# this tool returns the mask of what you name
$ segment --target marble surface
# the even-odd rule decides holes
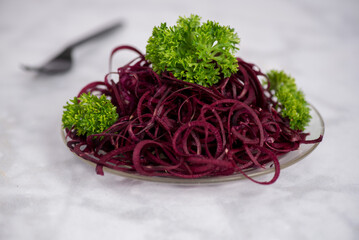
[[[0,234],[0,239],[148,239],[359,239],[359,226],[358,95],[359,83],[357,79],[359,62],[359,1],[309,1],[260,0],[250,1],[195,1],[191,0],[173,1],[125,1],[121,0],[89,1],[58,0],[48,1],[34,0],[24,1],[1,0],[0,5]],[[284,69],[293,75],[311,103],[319,110],[325,120],[326,131],[324,140],[315,151],[302,161],[282,171],[279,180],[271,186],[257,185],[247,180],[213,185],[184,186],[138,181],[110,174],[97,176],[93,167],[75,158],[64,145],[60,136],[62,106],[89,82],[102,79],[108,68],[108,56],[113,47],[123,44],[131,44],[143,51],[154,26],[166,21],[172,26],[179,15],[188,15],[196,12],[205,20],[210,19],[235,28],[241,38],[240,51],[237,55],[260,66],[264,71],[274,68]],[[22,71],[19,66],[23,63],[38,65],[70,41],[115,19],[125,20],[125,28],[107,37],[79,48],[75,52],[75,66],[71,72],[59,76],[45,77]],[[133,57],[130,53],[125,52],[115,59],[121,65]]]

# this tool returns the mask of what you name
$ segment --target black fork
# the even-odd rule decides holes
[[[101,30],[81,39],[70,44],[67,47],[54,57],[41,66],[39,67],[35,67],[24,65],[22,65],[23,70],[32,71],[45,74],[54,74],[63,73],[69,71],[72,67],[73,60],[72,57],[72,53],[74,48],[87,42],[96,39],[109,33],[123,26],[123,22],[117,22],[110,25]]]

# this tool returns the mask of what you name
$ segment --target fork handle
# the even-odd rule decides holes
[[[67,47],[70,48],[74,48],[87,42],[102,36],[107,34],[113,31],[118,28],[122,27],[123,26],[123,22],[117,22],[115,23],[110,25],[99,31],[93,33],[81,39],[74,42]]]

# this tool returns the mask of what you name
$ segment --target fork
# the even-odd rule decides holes
[[[123,22],[116,22],[108,26],[103,29],[93,33],[68,45],[59,53],[54,57],[41,66],[40,67],[36,67],[24,65],[21,66],[24,70],[37,72],[43,74],[55,74],[64,73],[68,71],[72,68],[73,62],[72,53],[75,48],[91,40],[96,39],[109,33],[123,26]]]

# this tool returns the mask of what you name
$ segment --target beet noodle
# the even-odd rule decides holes
[[[169,72],[164,72],[161,76],[154,72],[141,52],[130,46],[120,46],[111,51],[110,66],[112,65],[112,58],[118,51],[125,50],[135,51],[139,57],[105,76],[104,81],[96,81],[85,86],[78,95],[90,92],[97,95],[105,94],[117,108],[120,117],[115,124],[103,132],[85,137],[76,135],[75,129],[66,129],[67,146],[77,155],[96,164],[96,173],[103,175],[103,167],[124,172],[152,176],[187,178],[199,178],[242,174],[254,182],[262,184],[270,184],[275,182],[279,176],[280,170],[278,156],[299,148],[300,144],[320,142],[322,138],[306,141],[307,134],[297,130],[290,129],[288,120],[281,117],[272,106],[275,102],[267,89],[263,89],[259,79],[267,77],[255,65],[238,58],[238,71],[229,78],[224,78],[217,84],[209,88],[177,79]],[[275,169],[272,180],[260,182],[248,176],[245,171],[256,168],[262,168],[271,162]]]

